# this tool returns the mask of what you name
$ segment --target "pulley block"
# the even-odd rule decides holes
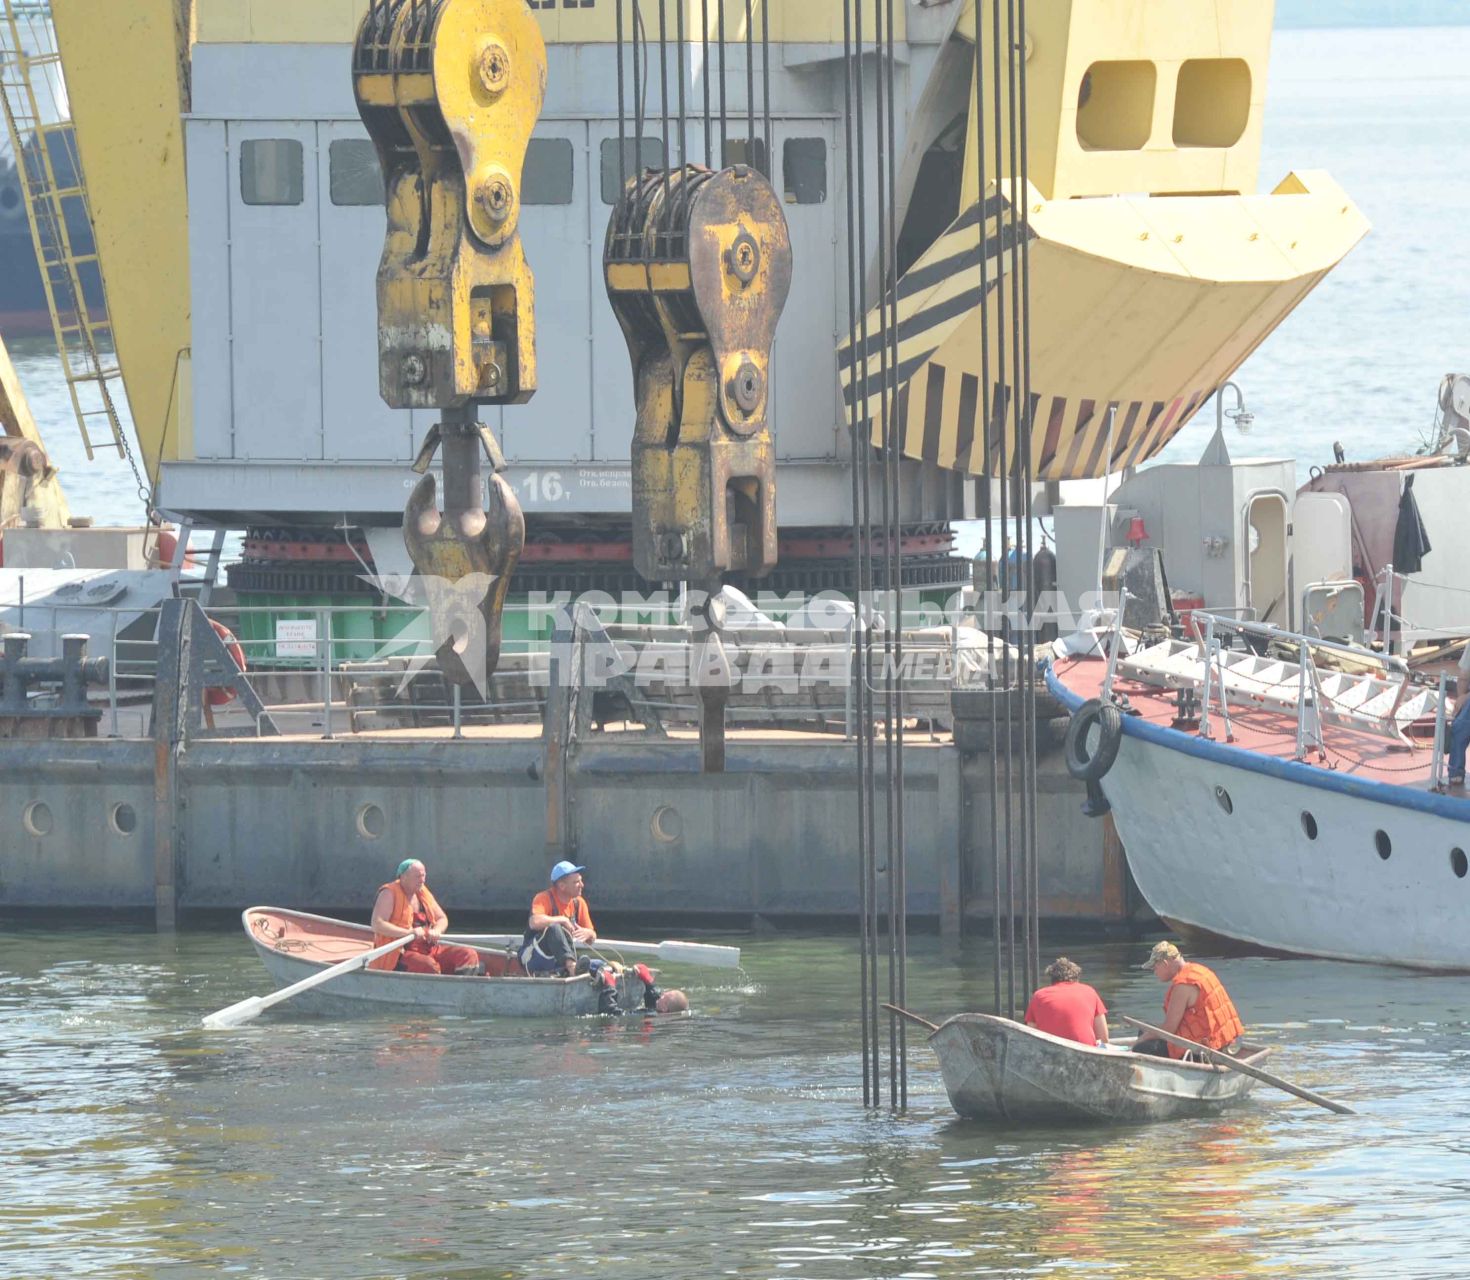
[[[776,563],[775,452],[768,412],[771,346],[790,286],[792,261],[788,228],[778,196],[759,170],[739,165],[719,172],[691,165],[671,172],[650,171],[632,178],[614,209],[605,244],[604,269],[609,298],[628,342],[638,406],[632,451],[633,543],[635,567],[648,582],[689,582],[716,589],[724,572],[762,575]]]
[[[546,93],[546,53],[540,29],[524,0],[372,0],[353,47],[353,81],[358,110],[378,152],[385,183],[388,226],[377,278],[381,394],[395,408],[442,408],[472,399],[495,404],[525,403],[536,387],[533,281],[519,238],[521,166]]]
[[[488,694],[488,679],[498,665],[502,639],[502,615],[509,584],[525,541],[525,520],[513,490],[498,473],[505,465],[492,432],[474,421],[474,408],[444,411],[443,420],[427,436],[414,469],[424,474],[410,495],[404,514],[404,540],[417,573],[423,577],[431,630],[440,669],[449,681]],[[436,505],[436,479],[427,469],[436,449],[443,449],[444,491],[442,512]],[[482,480],[482,454],[490,457],[490,474]]]

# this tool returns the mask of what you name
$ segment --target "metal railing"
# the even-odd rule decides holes
[[[1470,596],[1470,587],[1425,581],[1421,576],[1400,573],[1389,562],[1376,574],[1374,600],[1370,616],[1369,630],[1386,652],[1405,652],[1420,640],[1450,641],[1470,636],[1470,625],[1436,626],[1421,623],[1398,612],[1394,602],[1396,586],[1405,589],[1412,587],[1420,595],[1436,594],[1457,597]]]
[[[349,733],[365,732],[373,720],[411,720],[418,728],[444,724],[459,738],[467,721],[539,721],[552,680],[551,662],[568,659],[585,670],[587,641],[579,640],[570,654],[553,654],[553,612],[543,606],[515,604],[505,610],[523,634],[505,640],[498,669],[483,697],[473,699],[446,681],[442,698],[423,697],[422,678],[439,679],[424,609],[411,605],[293,607],[236,605],[210,614],[241,633],[232,637],[245,658],[245,671],[282,729],[303,718],[326,739],[337,735],[344,712]],[[768,642],[752,641],[759,628],[739,629],[736,670],[747,691],[731,696],[732,723],[802,726],[853,733],[852,619],[840,630],[799,632],[806,639],[788,643],[775,628]],[[122,715],[152,702],[159,657],[157,627],[161,606],[137,609],[58,602],[50,596],[38,607],[56,632],[83,629],[67,625],[68,616],[88,616],[92,638],[108,659],[106,710],[109,737],[123,736]],[[691,667],[696,637],[687,625],[648,622],[647,606],[597,605],[609,623],[606,634],[623,669],[646,681],[639,702],[676,725],[699,720],[698,688],[676,674]],[[986,649],[1001,645],[977,630],[967,643],[968,617],[956,616],[952,624],[905,638],[906,714],[933,723],[949,717],[949,691],[957,685],[984,683]],[[396,681],[396,698],[378,705],[351,696]],[[866,680],[875,689],[883,681],[882,655],[874,650]],[[376,615],[387,635],[362,634],[363,614]],[[784,670],[761,670],[774,654],[788,657]],[[827,679],[805,680],[804,662],[829,674]],[[933,623],[933,610],[914,610],[915,620]],[[215,711],[223,717],[239,714],[227,703]],[[263,717],[256,717],[252,732],[261,734]],[[105,616],[105,634],[98,635],[98,616]],[[268,624],[277,634],[258,634]],[[612,621],[630,616],[638,623]]]
[[[1199,657],[1202,667],[1200,736],[1212,738],[1211,714],[1217,699],[1228,742],[1233,739],[1227,673],[1239,684],[1254,677],[1235,669],[1234,658],[1227,662],[1228,640],[1235,635],[1265,640],[1294,656],[1297,665],[1295,704],[1296,726],[1294,757],[1300,761],[1313,751],[1323,760],[1327,755],[1323,725],[1330,723],[1382,736],[1399,745],[1411,746],[1402,729],[1406,703],[1417,686],[1414,675],[1402,659],[1372,654],[1350,645],[1212,613],[1194,611],[1195,629],[1203,621]],[[1382,663],[1382,675],[1333,672],[1335,694],[1326,688],[1316,655],[1339,654],[1351,665]],[[1255,677],[1261,687],[1249,698],[1285,711],[1280,693],[1282,681]],[[1344,699],[1346,692],[1380,688],[1376,697],[1365,697],[1355,704]],[[1135,678],[1148,678],[1147,654],[1136,657],[1137,669],[1128,673]],[[1437,781],[1443,724],[1434,744],[1433,778]],[[1442,722],[1444,711],[1443,679],[1435,703],[1436,719]],[[1393,696],[1385,705],[1368,709],[1374,701],[1381,702],[1391,690]],[[1287,659],[1275,659],[1285,676]],[[1172,661],[1187,660],[1187,650]],[[1169,658],[1153,660],[1166,664]],[[1237,652],[1236,658],[1251,656]]]

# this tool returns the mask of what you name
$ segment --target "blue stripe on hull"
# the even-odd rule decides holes
[[[1135,737],[1152,744],[1236,768],[1323,790],[1470,824],[1470,798],[1454,797],[1374,780],[1352,777],[1291,760],[1282,760],[1150,722],[1140,717],[1124,715],[1122,719],[1125,736]],[[1086,700],[1065,686],[1048,662],[1045,669],[1047,687],[1071,713]]]

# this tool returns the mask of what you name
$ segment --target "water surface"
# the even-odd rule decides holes
[[[692,1017],[531,1022],[397,1019],[328,1023],[277,1010],[231,1033],[199,1031],[201,1014],[268,987],[242,935],[225,927],[162,939],[140,928],[45,929],[11,924],[0,939],[0,1095],[9,1143],[0,1171],[0,1214],[9,1276],[587,1277],[1039,1277],[1462,1277],[1470,1239],[1463,1206],[1470,1185],[1470,980],[1324,962],[1226,958],[1217,965],[1255,1035],[1277,1045],[1276,1071],[1352,1104],[1359,1115],[1339,1118],[1269,1090],[1226,1118],[1122,1129],[997,1130],[954,1118],[923,1037],[913,1038],[909,1112],[866,1113],[860,1105],[855,947],[846,936],[743,939],[746,973],[686,970]],[[957,962],[920,937],[910,969],[910,1004],[930,1017],[990,1003],[989,947],[982,941]],[[1138,969],[1139,945],[1068,945],[1115,1011],[1151,1017],[1163,990]]]

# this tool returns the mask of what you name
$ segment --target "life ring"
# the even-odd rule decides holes
[[[1096,782],[1108,773],[1116,759],[1122,739],[1122,715],[1116,707],[1094,698],[1087,701],[1073,714],[1064,739],[1064,758],[1069,775],[1080,781]],[[1090,741],[1094,724],[1097,728],[1095,745]]]
[[[234,634],[221,623],[213,619],[208,619],[210,626],[226,648],[237,669],[243,672],[247,666],[243,649]],[[204,690],[204,701],[211,706],[222,706],[236,697],[236,691],[230,688],[211,687]]]
[[[171,527],[163,527],[157,533],[155,547],[156,568],[167,571],[172,568],[177,549],[178,541],[176,534]],[[180,566],[186,569],[193,569],[199,566],[187,549]]]

